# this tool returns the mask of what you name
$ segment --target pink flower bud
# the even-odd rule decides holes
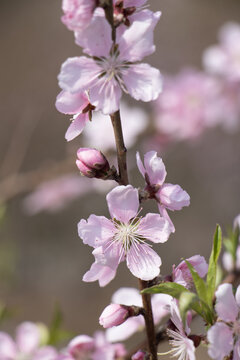
[[[105,328],[108,328],[122,324],[129,316],[129,311],[128,306],[121,305],[117,304],[111,304],[105,308],[101,315],[99,319],[99,323]]]
[[[95,149],[87,148],[79,148],[77,152],[78,161],[76,159],[76,163],[80,171],[84,176],[91,177],[101,177],[110,169],[109,164],[105,156],[99,151]]]
[[[144,360],[148,358],[146,352],[144,352],[141,350],[140,350],[132,356],[131,360]]]

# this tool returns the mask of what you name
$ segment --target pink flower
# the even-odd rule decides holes
[[[187,192],[182,189],[179,185],[164,183],[167,173],[163,162],[161,158],[156,155],[158,154],[154,151],[149,151],[144,156],[144,166],[141,160],[139,153],[137,153],[137,165],[139,170],[145,179],[147,184],[146,190],[149,194],[149,198],[155,198],[158,203],[159,210],[161,215],[167,219],[170,223],[172,232],[174,232],[175,228],[172,222],[167,213],[166,208],[172,211],[177,210],[181,210],[185,206],[189,206],[190,202],[190,198]]]
[[[65,114],[70,114],[74,117],[71,119],[71,123],[65,135],[65,139],[68,141],[72,140],[79,135],[80,135],[87,122],[91,116],[91,111],[95,108],[90,103],[87,94],[83,92],[72,94],[66,91],[61,91],[57,97],[55,105],[58,111]]]
[[[216,292],[216,302],[215,309],[217,314],[219,318],[222,322],[218,322],[213,325],[208,331],[207,335],[209,343],[209,348],[208,352],[210,357],[214,359],[221,360],[226,356],[228,356],[233,349],[233,360],[239,360],[239,348],[240,320],[239,316],[240,306],[240,286],[238,286],[236,293],[234,298],[231,284],[221,284]]]
[[[162,243],[167,241],[170,234],[170,227],[168,221],[163,218],[159,215],[150,213],[143,217],[138,217],[138,209],[139,205],[138,190],[129,185],[127,186],[116,186],[107,196],[107,200],[109,211],[112,217],[112,221],[102,216],[91,215],[88,220],[81,220],[78,225],[78,232],[84,243],[90,245],[95,249],[93,253],[96,259],[95,265],[87,274],[88,280],[84,277],[84,281],[94,281],[95,280],[89,280],[91,275],[95,279],[99,276],[97,267],[98,263],[101,267],[106,266],[107,275],[109,273],[108,268],[112,270],[112,274],[115,274],[117,268],[120,262],[126,260],[129,269],[133,275],[143,280],[150,280],[157,276],[160,271],[161,259],[151,248],[146,242],[146,239],[155,243]]]
[[[136,316],[130,317],[122,324],[116,327],[111,328],[107,329],[106,334],[108,341],[113,342],[119,341],[123,341],[132,336],[135,332],[144,330],[145,323],[143,315]],[[114,293],[111,300],[115,304],[123,304],[127,306],[134,306],[143,307],[142,298],[138,290],[133,288],[129,288],[121,288]],[[171,296],[164,294],[156,294],[152,296],[152,302],[154,322],[156,325],[169,314],[170,305],[172,298]]]
[[[114,6],[114,22],[116,26],[123,24],[127,26],[131,26],[129,25],[138,18],[139,14],[144,9],[143,5],[148,1],[146,0],[113,0]]]
[[[195,360],[195,349],[194,342],[189,338],[190,330],[187,323],[185,328],[184,328],[176,300],[172,300],[171,309],[171,320],[176,328],[176,330],[167,329],[168,336],[172,338],[169,342],[173,349],[167,353],[171,353],[173,357],[178,357],[179,360]]]
[[[213,46],[209,47],[204,53],[203,57],[203,61],[206,69],[213,73],[221,76],[231,81],[240,81],[240,26],[238,23],[230,22],[224,25],[220,30],[219,34],[219,38],[220,44]]]
[[[192,276],[184,259],[176,268],[174,264],[173,267],[173,271],[172,273],[173,281],[180,284],[185,287],[189,289],[192,286],[193,282]],[[206,262],[205,258],[199,255],[195,255],[187,259],[186,260],[194,267],[197,272],[199,276],[203,278],[207,273],[208,269],[208,265]]]
[[[147,355],[145,351],[144,353],[142,350],[137,351],[132,357],[131,360],[142,360],[147,359]]]
[[[65,360],[83,360],[87,359],[98,360],[113,360],[118,357],[126,355],[126,350],[122,344],[111,344],[107,341],[103,332],[96,332],[93,338],[86,335],[80,335],[71,340],[67,348],[65,355]]]
[[[86,28],[89,24],[91,20],[94,10],[96,6],[96,0],[63,0],[62,5],[62,7],[64,14],[61,19],[63,23],[67,26],[69,30],[77,31],[78,30],[82,30]]]
[[[123,91],[128,93],[137,100],[148,101],[156,99],[161,90],[162,84],[160,71],[146,64],[137,64],[143,57],[149,55],[155,51],[155,47],[153,44],[153,30],[160,17],[160,13],[153,13],[149,12],[145,13],[141,16],[141,21],[137,20],[125,31],[119,39],[117,35],[117,46],[113,46],[111,35],[111,28],[104,15],[103,9],[98,9],[94,14],[92,22],[84,32],[84,36],[80,33],[76,33],[76,41],[91,58],[83,57],[76,57],[67,59],[63,64],[59,76],[59,86],[64,90],[73,94],[88,90],[91,102],[96,108],[106,114],[112,113],[119,109],[119,101]]]
[[[124,306],[117,304],[109,304],[104,310],[101,315],[99,319],[99,323],[105,328],[109,328],[115,326],[117,326],[125,322],[125,321],[130,315],[131,311],[130,307]]]
[[[221,90],[221,84],[215,79],[202,72],[190,68],[182,71],[175,76],[164,76],[164,90],[155,103],[155,115],[154,119],[155,125],[160,135],[166,137],[170,140],[175,141],[189,140],[197,138],[208,127],[212,127],[219,123],[219,100],[218,96]]]
[[[29,358],[32,360],[56,360],[58,356],[57,351],[53,347],[49,346],[41,346],[41,335],[38,327],[36,324],[29,322],[24,322],[17,327],[16,332],[16,342],[5,332],[0,332],[0,360],[16,360],[20,359]]]

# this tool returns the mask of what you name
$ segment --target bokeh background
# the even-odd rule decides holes
[[[82,218],[87,218],[91,213],[108,215],[105,197],[96,193],[79,198],[59,212],[51,214],[45,213],[29,216],[23,211],[22,201],[28,190],[26,185],[23,193],[11,196],[5,207],[5,215],[1,223],[0,232],[0,300],[15,310],[13,325],[25,320],[49,322],[56,302],[60,304],[64,317],[66,328],[77,333],[92,334],[98,326],[98,316],[110,300],[111,294],[121,286],[137,286],[136,280],[126,269],[124,265],[119,268],[116,279],[105,288],[99,288],[97,283],[82,283],[82,277],[93,261],[90,248],[82,244],[77,234],[77,223]],[[11,189],[11,174],[16,171],[23,172],[34,171],[42,166],[50,171],[56,165],[72,153],[72,162],[67,166],[75,173],[75,150],[80,144],[79,138],[70,144],[63,139],[68,123],[68,117],[57,112],[54,105],[59,90],[56,78],[62,62],[68,57],[80,55],[82,50],[74,44],[72,33],[60,22],[61,0],[0,0],[0,42],[1,46],[0,67],[0,96],[1,102],[0,147],[1,180],[7,179]],[[194,142],[175,143],[164,149],[156,149],[164,159],[168,173],[167,182],[180,184],[191,195],[191,206],[173,214],[172,218],[176,227],[176,232],[165,245],[157,247],[163,261],[161,273],[170,273],[172,264],[178,264],[181,258],[199,254],[208,257],[216,222],[226,227],[240,211],[240,131],[230,134],[215,128],[206,132]],[[163,14],[155,32],[156,53],[149,58],[148,62],[165,72],[174,74],[187,65],[201,68],[203,49],[217,42],[217,34],[219,27],[229,20],[240,22],[240,2],[236,0],[149,0],[152,10],[161,10]],[[144,183],[133,168],[131,175],[134,185],[138,186]],[[136,148],[131,149],[129,156],[133,158],[136,150],[140,145],[136,143]],[[149,202],[145,209],[156,210],[155,205]],[[133,105],[144,106],[126,98]],[[33,190],[30,183],[29,191]]]

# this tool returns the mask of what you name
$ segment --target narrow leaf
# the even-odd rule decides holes
[[[179,284],[172,282],[165,282],[160,284],[159,284],[149,288],[147,288],[141,291],[143,293],[156,294],[161,293],[170,295],[177,299],[180,297],[181,293],[186,292],[190,292],[183,286]]]
[[[193,266],[191,266],[193,265],[186,260],[185,261],[191,273],[196,290],[198,295],[199,299],[207,303],[207,287],[204,281],[199,275],[195,269]]]
[[[216,283],[217,263],[221,250],[222,242],[222,234],[221,229],[219,225],[217,225],[215,233],[213,242],[213,246],[209,261],[209,264],[207,278],[207,303],[212,309],[212,302],[214,295],[216,287]]]
[[[182,292],[179,298],[179,308],[181,317],[184,325],[185,325],[186,317],[187,313],[194,305],[198,299],[197,295],[193,293],[189,292]]]

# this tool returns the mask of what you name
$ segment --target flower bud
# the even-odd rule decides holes
[[[144,360],[149,359],[149,356],[146,354],[147,353],[141,350],[137,351],[132,357],[131,360]]]
[[[106,172],[110,170],[109,164],[105,156],[99,151],[95,149],[87,148],[80,148],[77,152],[77,158],[76,163],[79,169],[82,174],[83,175],[87,177],[95,177],[99,178],[103,177]]]
[[[111,304],[105,308],[101,315],[99,319],[99,323],[105,328],[108,328],[122,324],[128,318],[130,314],[130,307],[122,305],[116,304]]]

